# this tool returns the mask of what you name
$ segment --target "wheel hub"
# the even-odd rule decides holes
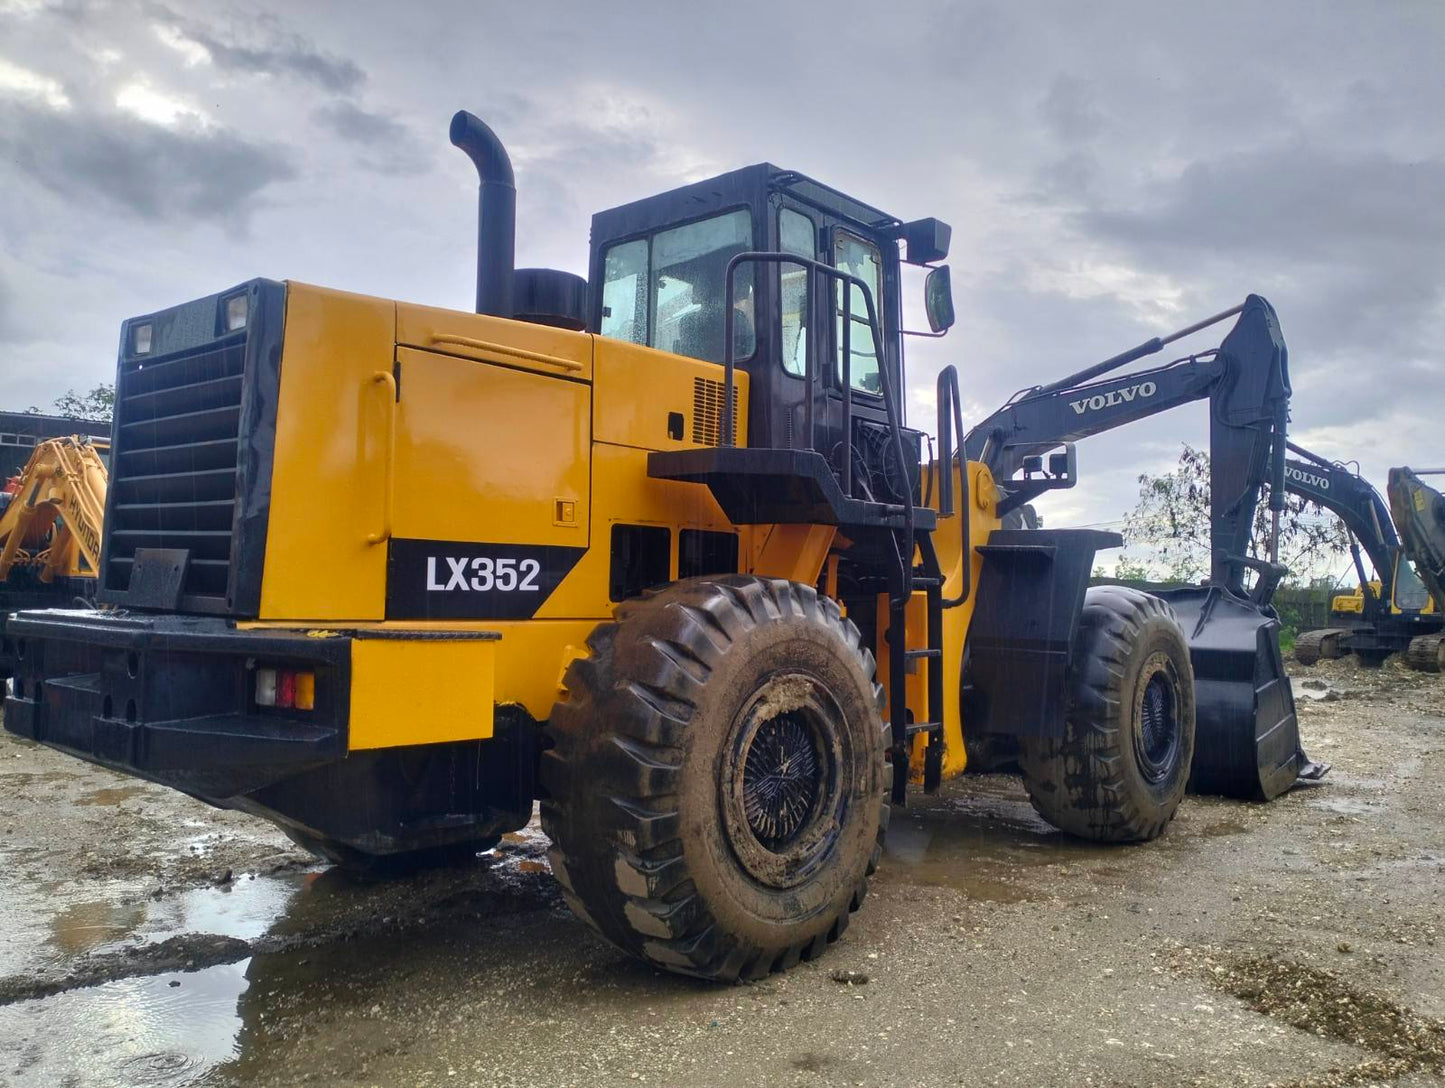
[[[792,840],[803,827],[816,803],[820,789],[820,762],[811,731],[800,712],[789,712],[764,722],[753,738],[744,763],[742,787],[744,808],[750,830],[763,846],[775,852]]]
[[[1180,723],[1178,683],[1172,665],[1164,655],[1155,654],[1147,661],[1141,673],[1141,690],[1135,749],[1140,768],[1148,780],[1156,783],[1164,780],[1173,772],[1180,744]]]
[[[829,856],[839,835],[844,800],[851,783],[844,781],[851,757],[841,711],[823,683],[808,673],[790,671],[771,675],[754,691],[737,714],[722,766],[720,802],[731,851],[751,878],[769,887],[788,888],[802,883]]]

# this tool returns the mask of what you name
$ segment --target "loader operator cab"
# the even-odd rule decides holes
[[[851,389],[852,446],[864,463],[888,428],[884,381],[896,392],[904,387],[899,269],[904,262],[927,266],[946,257],[950,228],[933,218],[907,223],[795,172],[761,163],[599,213],[592,219],[589,329],[603,335],[714,363],[726,363],[728,326],[732,329],[732,362],[750,376],[749,435],[736,435],[736,444],[776,449],[808,449],[805,422],[810,351],[822,395],[815,395],[816,433],[813,445],[838,467],[845,415],[842,404],[845,369]],[[767,253],[815,261],[859,280],[868,293],[853,283],[846,307],[841,282],[811,276],[804,264],[741,256]],[[847,367],[842,359],[845,308],[849,315]],[[914,462],[920,447],[914,433],[908,447]],[[940,325],[936,303],[929,320]],[[729,263],[736,263],[729,290]]]

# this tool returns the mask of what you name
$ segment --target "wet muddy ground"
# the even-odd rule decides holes
[[[367,884],[313,862],[268,825],[110,774],[0,733],[0,1085],[836,1085],[1440,1085],[1445,1073],[1445,678],[1331,662],[1299,671],[1300,711],[1309,751],[1336,766],[1327,783],[1262,807],[1191,796],[1162,840],[1141,847],[1103,848],[1066,839],[1035,818],[1017,782],[999,775],[965,780],[895,816],[884,866],[845,939],[821,960],[754,986],[716,986],[666,976],[624,958],[567,913],[547,871],[540,832],[530,828],[468,867]]]

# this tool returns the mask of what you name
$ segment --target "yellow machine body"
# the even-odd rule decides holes
[[[716,444],[722,366],[598,336],[482,315],[396,303],[292,282],[288,287],[270,511],[259,617],[237,626],[250,629],[384,630],[404,637],[352,642],[350,747],[366,749],[484,738],[492,735],[492,705],[518,704],[543,721],[561,693],[561,677],[595,626],[613,613],[609,583],[613,526],[652,526],[668,532],[667,580],[698,572],[685,569],[678,546],[684,529],[738,535],[738,571],[817,584],[832,550],[848,546],[832,527],[815,525],[732,525],[705,487],[648,477],[647,452]],[[387,619],[388,542],[400,539],[546,545],[586,549],[533,616],[517,620]],[[1000,523],[992,514],[996,493],[984,466],[971,463],[971,543],[980,545]],[[935,537],[951,593],[962,582],[960,517],[942,520]],[[957,677],[973,600],[947,613],[943,670]],[[957,700],[949,700],[945,725],[945,776],[961,773],[966,762]],[[495,642],[437,644],[405,640],[404,632],[495,632]],[[909,703],[922,718],[925,665],[910,674]],[[738,433],[747,433],[747,375],[739,373]],[[922,592],[909,610],[909,630],[924,623]],[[879,639],[880,679],[886,676],[887,646]],[[983,560],[972,549],[975,583]]]

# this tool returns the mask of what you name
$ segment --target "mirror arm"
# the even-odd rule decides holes
[[[927,338],[941,338],[947,335],[949,328],[938,332],[933,332],[917,330],[900,330],[902,335],[907,336],[915,336]]]

